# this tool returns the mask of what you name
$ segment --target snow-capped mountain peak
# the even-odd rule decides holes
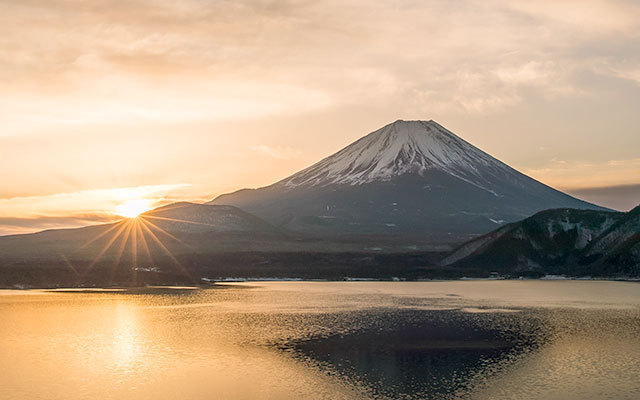
[[[393,177],[409,173],[422,175],[426,171],[435,169],[443,171],[466,181],[477,181],[481,176],[480,170],[488,169],[505,172],[512,169],[458,137],[434,121],[407,121],[399,120],[373,132],[334,154],[280,182],[288,187],[307,186],[322,186],[333,184],[359,185],[376,181],[388,181]],[[479,186],[483,182],[474,182]]]
[[[544,209],[561,208],[602,209],[551,188],[519,172],[460,138],[434,121],[405,121],[399,120],[371,133],[325,159],[274,184],[259,189],[245,189],[216,197],[210,204],[233,205],[261,217],[274,224],[294,231],[339,234],[351,233],[366,234],[401,234],[411,236],[435,235],[440,240],[450,240],[454,234],[486,233],[505,223],[522,219]]]

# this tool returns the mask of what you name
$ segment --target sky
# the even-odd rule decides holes
[[[563,191],[623,211],[640,202],[640,1],[565,0],[349,1],[106,0],[102,1],[60,0],[0,1],[0,234],[31,232],[49,228],[78,226],[115,220],[117,208],[130,200],[145,199],[151,207],[179,200],[205,201],[238,188],[266,186],[318,161],[364,135],[398,119],[435,120],[469,142],[524,173]]]

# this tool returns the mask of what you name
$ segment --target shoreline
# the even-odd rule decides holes
[[[391,279],[369,278],[347,278],[339,280],[325,279],[308,279],[285,277],[281,278],[273,277],[251,277],[245,278],[233,277],[218,279],[203,278],[203,283],[198,285],[178,284],[129,286],[113,285],[101,286],[97,285],[87,286],[48,286],[42,287],[19,285],[19,284],[9,287],[0,287],[0,291],[20,291],[39,290],[55,292],[75,292],[80,293],[109,291],[114,292],[127,292],[144,290],[153,291],[213,289],[220,289],[227,288],[233,283],[290,282],[300,282],[309,283],[313,282],[354,283],[381,282],[397,283],[432,282],[474,282],[485,281],[489,282],[498,281],[527,281],[556,282],[560,281],[619,282],[640,282],[640,277],[574,277],[552,276],[551,277],[531,278],[474,278],[464,277],[457,279]]]

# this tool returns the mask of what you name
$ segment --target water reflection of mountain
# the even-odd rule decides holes
[[[370,316],[380,321],[379,325],[347,334],[315,338],[297,343],[293,346],[302,357],[348,379],[362,384],[370,390],[375,397],[408,398],[448,398],[457,393],[465,392],[475,376],[493,371],[495,366],[536,346],[536,337],[526,329],[522,330],[522,315],[515,319],[507,315],[493,314],[472,314],[456,311],[405,311],[391,315],[380,314]],[[535,326],[530,320],[524,325],[531,329]],[[518,328],[514,329],[514,323],[518,323]]]

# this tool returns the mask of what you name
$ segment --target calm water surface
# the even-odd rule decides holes
[[[355,399],[359,398],[578,399],[640,399],[640,283],[569,281],[471,281],[467,282],[284,282],[233,284],[206,290],[181,288],[120,291],[0,291],[0,399],[288,399],[298,398]]]

